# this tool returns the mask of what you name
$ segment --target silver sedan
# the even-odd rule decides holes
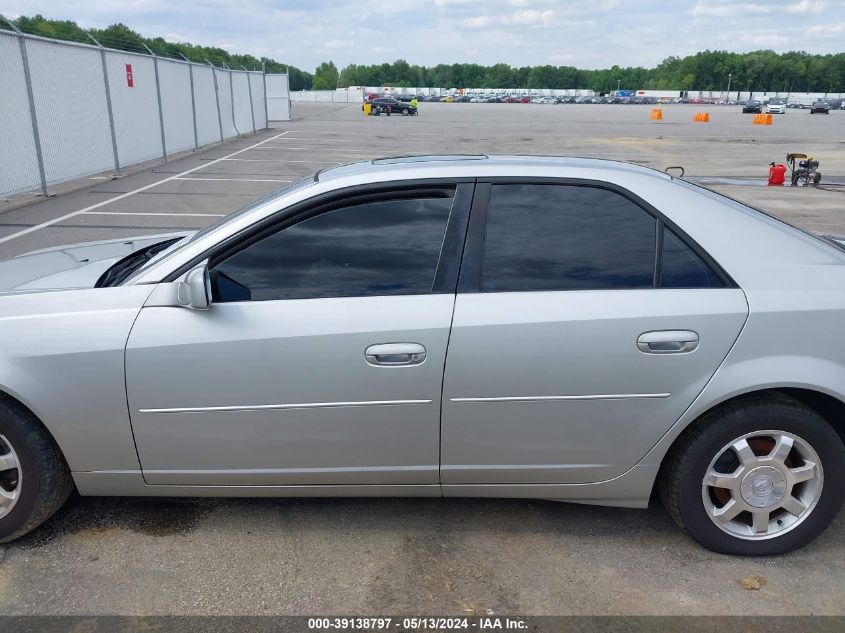
[[[0,264],[0,540],[13,540],[51,517],[75,487],[83,495],[206,496],[367,496],[522,497],[643,508],[656,490],[673,519],[702,545],[722,553],[767,555],[785,552],[809,543],[833,520],[842,502],[845,477],[845,252],[836,242],[808,235],[769,216],[659,171],[611,161],[533,157],[442,156],[381,159],[318,172],[201,231],[69,246],[21,255]]]

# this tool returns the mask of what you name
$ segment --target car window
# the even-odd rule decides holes
[[[268,236],[214,265],[211,272],[214,301],[268,300],[415,294],[431,293],[453,197],[422,197],[417,198],[375,201],[337,209],[304,220]]]
[[[666,288],[707,288],[724,287],[724,282],[706,263],[671,231],[664,227],[663,246],[660,279],[660,286]]]
[[[654,217],[624,196],[602,188],[570,185],[508,184],[492,186],[482,266],[481,290],[487,292],[515,291],[650,288],[654,279],[656,223]]]

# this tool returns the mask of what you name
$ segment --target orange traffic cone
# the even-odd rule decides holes
[[[656,108],[651,110],[650,119],[655,120],[663,120],[662,109]]]

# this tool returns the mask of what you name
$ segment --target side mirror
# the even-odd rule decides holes
[[[185,307],[198,310],[206,310],[210,307],[211,299],[211,288],[209,271],[206,262],[188,272],[183,281],[178,282],[177,293],[177,297],[180,304]]]

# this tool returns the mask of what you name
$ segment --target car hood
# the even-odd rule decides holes
[[[8,259],[0,261],[0,293],[20,292],[93,287],[101,275],[114,263],[135,251],[168,239],[190,236],[194,231],[181,232],[90,242],[61,246],[30,252]]]

